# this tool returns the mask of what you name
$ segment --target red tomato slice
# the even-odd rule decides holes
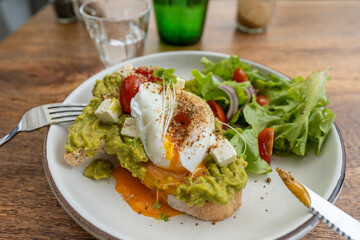
[[[248,79],[246,75],[243,70],[239,67],[234,71],[233,78],[236,82],[244,82],[248,81]]]
[[[271,161],[273,145],[274,137],[274,129],[272,128],[265,128],[259,133],[258,138],[258,145],[260,157],[263,159],[270,165]]]
[[[120,95],[119,97],[120,103],[123,108],[124,112],[130,113],[131,111],[130,105],[131,99],[135,96],[138,91],[141,84],[146,82],[148,81],[146,77],[138,74],[132,74],[124,79],[121,86],[120,91]]]
[[[222,108],[218,103],[212,100],[208,100],[207,102],[210,107],[211,108],[213,112],[215,117],[216,117],[222,122],[226,123],[226,116],[223,109]]]
[[[256,102],[257,100],[257,102],[260,106],[269,105],[269,98],[267,96],[258,94],[257,97]]]

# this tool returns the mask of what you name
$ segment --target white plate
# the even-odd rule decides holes
[[[315,227],[318,221],[286,188],[277,175],[275,171],[267,175],[259,175],[249,174],[249,181],[243,192],[243,203],[233,216],[215,225],[184,215],[174,217],[168,222],[159,221],[152,218],[136,214],[114,189],[115,183],[113,179],[102,181],[93,181],[83,176],[84,164],[74,168],[66,164],[63,158],[65,152],[64,148],[69,124],[51,125],[44,146],[44,167],[47,178],[54,193],[65,210],[86,230],[98,238],[103,239],[152,239],[156,240],[195,239],[292,239],[302,237]],[[291,171],[297,179],[331,202],[335,201],[341,189],[345,173],[345,154],[339,130],[334,124],[324,144],[320,156],[315,156],[311,150],[304,158],[295,156],[280,157],[274,156],[272,160],[272,168],[280,167],[287,171]],[[91,77],[77,88],[66,98],[65,102],[73,102],[88,103],[91,97],[91,91],[96,80],[101,79],[106,75],[118,70],[125,64],[131,63],[135,66],[148,65],[157,65],[164,68],[174,68],[177,75],[187,79],[191,79],[191,70],[196,69],[203,69],[199,59],[204,56],[216,61],[229,55],[197,51],[186,51],[184,52],[169,52],[145,56],[127,61],[102,71]],[[267,67],[250,61],[243,60],[266,74],[270,73],[283,77],[287,77]],[[270,185],[265,181],[268,177],[272,178]]]

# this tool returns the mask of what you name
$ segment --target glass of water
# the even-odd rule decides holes
[[[88,31],[95,45],[101,60],[106,67],[108,67],[128,59],[139,56],[142,56],[144,52],[144,41],[146,37],[149,19],[150,3],[146,0],[88,0],[81,5],[80,9],[80,13],[86,25]]]

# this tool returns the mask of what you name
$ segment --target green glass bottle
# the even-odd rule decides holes
[[[199,41],[201,37],[206,16],[208,0],[153,0],[153,2],[156,19],[159,35],[164,42],[175,45],[187,45],[195,43]]]

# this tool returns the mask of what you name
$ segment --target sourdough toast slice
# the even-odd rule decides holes
[[[86,150],[80,150],[76,152],[68,152],[68,151],[64,154],[64,158],[68,164],[69,164],[75,167],[86,161],[90,159],[90,158],[86,152]],[[106,152],[105,149],[105,145],[103,141],[100,146],[101,147],[96,150],[95,151],[95,155],[101,154]]]
[[[202,207],[196,206],[196,205],[189,207],[186,202],[178,200],[174,195],[168,195],[168,202],[169,206],[177,210],[202,220],[211,221],[222,221],[232,215],[241,205],[242,191],[235,192],[234,199],[227,204],[226,205],[222,205],[210,202],[206,202]]]

